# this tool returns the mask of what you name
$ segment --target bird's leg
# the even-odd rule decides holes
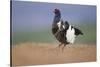
[[[60,52],[60,47],[62,44],[63,43],[59,44],[58,48]]]
[[[59,49],[60,47],[62,44],[63,43],[59,44]]]
[[[66,42],[62,48],[62,53],[64,50],[64,49],[66,46],[67,45],[70,43],[68,41],[67,44]]]
[[[64,46],[62,48],[62,52],[63,52],[66,45],[65,43]]]
[[[60,42],[59,46],[55,47],[59,49],[56,51],[58,56],[58,53],[59,55],[61,45],[63,44],[61,43]]]

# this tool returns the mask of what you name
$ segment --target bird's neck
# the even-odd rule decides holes
[[[59,13],[60,14],[55,14],[54,21],[52,22],[56,23],[59,22],[61,18],[61,14]]]

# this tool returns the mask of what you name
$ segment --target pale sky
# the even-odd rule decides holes
[[[77,5],[67,4],[47,3],[37,2],[33,2],[17,1],[13,1],[12,6],[12,17],[13,31],[15,31],[19,29],[33,29],[31,30],[45,28],[51,27],[52,22],[54,17],[53,10],[56,8],[60,9],[62,17],[62,19],[65,21],[66,20],[71,24],[79,25],[77,24],[81,23],[85,23],[83,24],[90,23],[96,23],[96,6],[88,5]]]

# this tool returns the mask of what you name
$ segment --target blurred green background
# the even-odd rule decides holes
[[[21,43],[26,42],[46,42],[50,43],[57,42],[56,38],[52,35],[52,32],[50,28],[45,29],[36,31],[29,31],[31,30],[26,31],[26,30],[14,32],[12,36],[13,36],[13,44]],[[79,28],[81,30],[83,30],[81,31],[85,34],[83,35],[79,35],[76,39],[75,43],[96,43],[96,24],[89,24],[85,25],[81,24],[80,27],[76,27]]]

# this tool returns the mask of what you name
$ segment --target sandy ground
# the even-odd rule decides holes
[[[96,45],[90,44],[89,45],[85,44],[74,44],[72,45],[70,44],[66,46],[63,52],[62,51],[61,49],[55,47],[59,46],[57,44],[41,43],[22,43],[24,44],[20,44],[12,46],[12,65],[16,66],[17,65],[22,65],[20,66],[27,65],[33,65],[48,64],[52,64],[67,63],[82,62],[96,61]]]

